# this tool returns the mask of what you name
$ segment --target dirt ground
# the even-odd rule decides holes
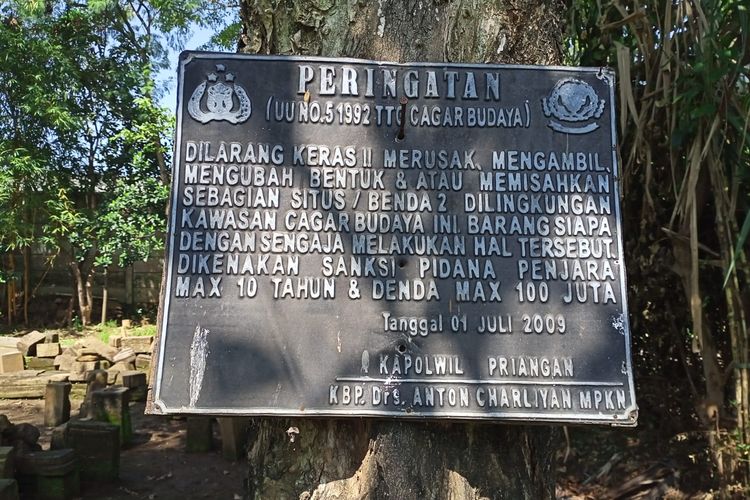
[[[224,459],[221,454],[218,427],[214,423],[214,450],[206,453],[185,453],[186,423],[184,419],[144,415],[144,404],[133,402],[131,407],[134,435],[134,443],[120,453],[120,480],[112,483],[81,483],[82,499],[102,500],[115,499],[232,499],[243,499],[243,481],[246,476],[246,466],[242,460],[235,462]],[[48,450],[53,428],[44,427],[43,418],[44,401],[40,400],[22,400],[0,400],[0,414],[5,414],[13,424],[31,423],[41,430],[40,445]],[[72,400],[72,415],[77,415],[81,400]]]
[[[718,497],[711,493],[711,479],[705,472],[710,470],[708,455],[699,434],[666,435],[658,429],[645,425],[635,429],[610,429],[602,427],[569,427],[563,432],[558,459],[556,497],[561,500],[648,499],[689,500],[711,500]],[[144,415],[144,403],[130,403],[135,437],[133,444],[121,452],[119,481],[111,483],[82,483],[82,499],[113,499],[242,499],[247,466],[243,459],[233,463],[221,456],[218,426],[214,423],[214,451],[206,453],[186,453],[186,420],[181,418]],[[6,414],[12,423],[31,423],[41,430],[40,445],[48,450],[52,429],[43,425],[43,400],[21,400],[0,400],[0,414]],[[74,398],[72,415],[76,415],[81,401]],[[746,498],[739,493],[730,498]]]

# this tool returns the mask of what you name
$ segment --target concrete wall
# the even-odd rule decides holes
[[[108,269],[108,287],[110,303],[114,306],[109,310],[114,312],[119,305],[121,309],[132,309],[137,306],[157,306],[163,261],[163,257],[160,252],[157,258],[152,258],[145,262],[140,261],[124,268],[113,266]],[[56,298],[58,304],[67,303],[67,299],[75,295],[75,285],[70,270],[62,258],[56,257],[41,245],[36,245],[32,248],[30,262],[30,284],[32,290],[37,288],[32,303]],[[17,278],[16,285],[17,320],[22,320],[23,260],[21,255],[15,254],[14,259],[15,274]],[[0,283],[0,319],[7,320],[8,286]],[[94,299],[101,299],[104,281],[101,270],[97,270],[94,282]],[[7,272],[9,267],[8,254],[0,254],[0,269]],[[94,314],[98,317],[99,311],[95,309]]]

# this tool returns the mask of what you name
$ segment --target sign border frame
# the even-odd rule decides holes
[[[165,254],[165,263],[160,298],[161,306],[153,356],[157,360],[151,371],[150,395],[146,410],[149,414],[170,415],[186,414],[230,416],[324,417],[329,418],[345,417],[378,418],[386,417],[398,419],[434,421],[443,420],[468,420],[489,422],[593,424],[608,424],[612,426],[633,427],[637,426],[638,410],[635,394],[627,294],[627,280],[623,250],[622,223],[620,203],[620,173],[615,113],[615,91],[616,73],[609,67],[547,66],[442,62],[407,62],[403,63],[352,58],[339,58],[312,56],[263,55],[201,51],[182,51],[179,56],[177,72],[175,141],[172,164],[172,175]],[[168,407],[161,399],[161,381],[164,374],[168,314],[172,289],[172,263],[174,259],[177,211],[173,209],[178,201],[177,185],[184,165],[180,154],[184,100],[182,96],[186,65],[197,59],[222,59],[352,64],[364,64],[376,66],[419,67],[450,67],[486,70],[490,68],[535,71],[554,71],[592,74],[606,81],[609,91],[613,188],[620,269],[621,298],[627,384],[632,404],[620,414],[548,413],[489,411],[484,413],[455,411],[445,415],[413,410],[340,409],[336,410],[261,408],[218,408]],[[459,379],[454,384],[462,384]],[[587,384],[568,384],[572,386]]]

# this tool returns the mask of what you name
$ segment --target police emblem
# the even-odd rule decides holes
[[[569,122],[565,124],[552,120],[548,123],[549,127],[556,131],[572,134],[584,134],[595,130],[600,126],[595,122],[576,127],[571,124],[600,118],[604,110],[605,100],[598,97],[594,89],[587,83],[581,80],[573,78],[566,78],[557,82],[548,97],[542,100],[544,114],[548,117],[553,117],[562,122]]]
[[[250,99],[243,87],[234,82],[235,77],[233,73],[225,72],[225,65],[216,63],[216,71],[208,74],[207,79],[197,86],[192,94],[188,103],[188,112],[193,118],[201,123],[206,123],[213,120],[223,120],[235,124],[242,123],[250,117],[252,108]],[[223,81],[219,80],[223,73]]]

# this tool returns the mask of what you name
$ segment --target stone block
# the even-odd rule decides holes
[[[45,334],[45,338],[44,342],[47,343],[59,343],[59,334],[55,332],[48,332]]]
[[[21,440],[29,445],[33,445],[37,444],[41,434],[37,427],[29,423],[21,423],[15,425],[15,435],[16,439]]]
[[[222,455],[229,460],[235,461],[241,458],[245,455],[248,429],[248,419],[241,417],[219,417],[217,420],[220,432],[222,445]]]
[[[69,375],[69,381],[73,382],[74,383],[78,383],[85,382],[85,372],[83,373],[75,373],[71,372]]]
[[[76,357],[76,361],[79,362],[84,363],[97,362],[101,359],[99,355],[95,353],[91,354],[82,354]]]
[[[108,375],[105,370],[97,369],[98,370],[93,370],[86,373],[86,380],[87,386],[84,400],[80,407],[79,414],[82,417],[91,417],[90,411],[92,402],[93,394],[96,391],[106,388],[108,384]]]
[[[25,370],[16,372],[4,374],[0,374],[0,399],[33,398],[43,398],[46,385],[49,381],[57,380],[68,377],[68,374],[59,372],[52,370],[48,371],[36,370]]]
[[[80,340],[78,341],[77,341],[75,345],[77,349],[78,356],[92,356],[96,355],[98,358],[98,356],[97,352],[93,349],[86,347],[82,344]]]
[[[87,372],[87,378],[86,380],[89,385],[88,387],[89,391],[93,391],[102,388],[106,387],[106,370],[98,369]]]
[[[9,420],[6,415],[0,413],[0,446],[6,446],[10,444],[10,436],[14,431],[15,427]]]
[[[152,351],[152,347],[153,337],[149,336],[126,336],[121,338],[121,348],[131,348],[136,354],[150,354]]]
[[[0,479],[0,500],[17,500],[21,497],[18,496],[18,484],[15,479]]]
[[[130,390],[130,398],[134,401],[140,401],[142,402],[146,400],[147,392],[147,378],[145,373],[140,371],[125,371],[120,372],[121,384],[122,385]]]
[[[0,478],[9,479],[13,478],[15,475],[15,452],[13,446],[4,446],[0,448]]]
[[[128,389],[121,386],[115,386],[102,389],[92,392],[90,416],[95,420],[109,423],[119,427],[120,435],[120,443],[123,447],[131,443],[133,433],[129,406],[130,398]]]
[[[59,449],[70,448],[67,437],[68,433],[68,426],[70,421],[55,427],[52,431],[50,445],[50,449],[54,450]]]
[[[28,369],[33,370],[55,370],[54,359],[52,358],[30,357],[26,359],[26,365]]]
[[[121,376],[121,372],[127,371],[131,371],[135,369],[134,363],[132,362],[123,361],[114,364],[107,370],[108,374],[108,384],[120,384],[122,379]]]
[[[141,370],[148,370],[151,365],[151,354],[138,354],[135,361],[135,368]]]
[[[95,361],[74,361],[71,366],[71,371],[77,373],[85,373],[89,371],[95,370],[99,368],[99,360]]]
[[[54,450],[33,452],[17,457],[17,474],[20,492],[23,498],[31,498],[39,500],[67,500],[79,496],[80,490],[79,476],[75,451],[71,449]]]
[[[108,371],[119,372],[135,370],[135,366],[133,362],[127,361],[121,361],[111,365]]]
[[[136,358],[136,354],[134,350],[128,347],[129,348],[124,348],[118,352],[115,356],[113,360],[115,363],[120,362],[134,362]]]
[[[36,354],[36,345],[45,341],[46,335],[38,331],[35,330],[31,332],[19,338],[18,337],[17,348],[22,354],[26,356],[32,356]]]
[[[119,475],[120,447],[120,431],[117,426],[109,423],[89,420],[70,421],[65,432],[65,444],[76,450],[79,461],[81,478],[88,481],[112,481],[117,479]]]
[[[67,378],[69,374],[51,370],[46,371],[40,370],[25,370],[18,372],[0,374],[0,399],[35,398],[44,398],[44,390],[48,382],[56,381]]]
[[[213,447],[213,429],[212,418],[200,416],[187,416],[187,422],[186,445],[186,451],[191,453],[202,452],[209,452]]]
[[[108,342],[110,346],[117,349],[121,348],[121,340],[122,336],[118,335],[111,335],[109,338],[109,342]]]
[[[18,343],[21,338],[3,335],[0,335],[0,348],[6,348],[11,349],[18,350]]]
[[[75,362],[75,355],[68,352],[64,352],[54,358],[54,364],[59,370],[66,371],[70,371],[73,362]]]
[[[81,341],[85,348],[93,350],[97,354],[103,358],[109,361],[113,361],[114,356],[117,354],[118,350],[115,348],[108,345],[99,339],[95,337],[86,337]]]
[[[83,353],[81,352],[82,348],[82,347],[75,344],[67,346],[63,350],[63,354],[68,354],[72,356],[75,358]]]
[[[10,352],[0,353],[0,373],[10,373],[22,371],[24,370],[24,362],[23,355],[19,352]]]
[[[0,480],[0,500],[19,500],[19,496],[18,487],[16,480],[11,478],[4,478]]]
[[[122,380],[122,384],[124,387],[131,388],[143,387],[147,385],[146,373],[139,371],[121,371]]]
[[[60,354],[61,354],[60,345],[59,343],[40,343],[36,345],[36,356],[42,358],[54,358]]]
[[[67,422],[70,418],[71,407],[70,400],[70,393],[72,385],[70,382],[51,382],[46,385],[45,396],[44,425],[50,427],[55,427]]]

